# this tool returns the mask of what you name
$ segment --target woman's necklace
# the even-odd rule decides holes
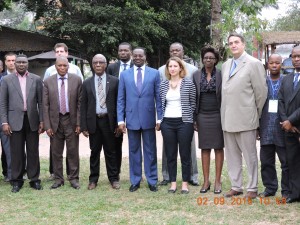
[[[175,83],[171,81],[169,82],[170,84],[171,89],[175,90],[178,86],[178,83],[179,85],[181,81],[179,80],[174,84]]]

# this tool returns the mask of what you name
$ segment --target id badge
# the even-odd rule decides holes
[[[269,100],[268,108],[268,112],[271,113],[277,113],[278,111],[278,100]]]

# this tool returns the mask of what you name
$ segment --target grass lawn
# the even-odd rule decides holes
[[[231,199],[224,199],[222,194],[230,188],[230,183],[225,164],[223,171],[223,192],[220,196],[213,194],[213,184],[211,191],[206,194],[199,194],[200,187],[189,187],[190,191],[189,195],[182,195],[179,190],[174,194],[167,194],[168,186],[160,187],[158,192],[154,193],[150,192],[146,181],[142,182],[139,190],[133,193],[128,191],[130,185],[128,171],[128,159],[123,160],[121,179],[121,190],[112,190],[107,179],[104,159],[101,159],[101,176],[96,189],[91,191],[87,190],[89,170],[88,158],[81,159],[80,178],[81,190],[72,189],[67,181],[63,187],[56,190],[50,190],[51,182],[47,181],[48,175],[48,159],[41,159],[41,175],[43,190],[37,191],[30,188],[27,180],[19,193],[11,193],[11,186],[0,179],[0,224],[237,224],[257,224],[261,225],[282,224],[300,224],[300,203],[287,204],[277,204],[276,200],[280,198],[280,191],[276,197],[265,199],[254,199],[251,204],[242,197]],[[211,164],[211,182],[213,183],[214,162]],[[202,181],[201,163],[199,160],[198,164],[200,175],[200,181]],[[159,161],[159,176],[161,180],[161,161]],[[263,190],[261,179],[259,185],[259,191]],[[178,180],[181,180],[181,173],[178,171]]]

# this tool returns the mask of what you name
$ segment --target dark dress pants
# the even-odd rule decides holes
[[[57,131],[55,133],[53,138],[50,138],[50,141],[52,152],[53,171],[55,176],[56,183],[64,183],[63,168],[63,156],[64,144],[66,141],[66,147],[67,163],[69,166],[69,171],[70,173],[68,177],[70,181],[74,180],[79,181],[79,135],[76,135],[75,130],[71,123],[69,114],[63,115],[59,114],[59,123]]]
[[[175,182],[177,175],[177,166],[178,144],[179,146],[179,150],[181,162],[182,170],[182,180],[187,183],[190,179],[191,167],[191,142],[193,137],[194,131],[192,123],[184,123],[181,118],[163,118],[161,125],[161,130],[167,158],[167,162],[170,180],[171,182]]]
[[[52,154],[51,146],[50,144],[49,153],[49,173],[52,174],[54,173],[53,170]],[[68,159],[66,156],[66,170],[68,177],[69,175],[69,168],[68,163]]]
[[[11,166],[12,174],[11,183],[14,185],[22,186],[24,182],[23,179],[23,174],[25,166],[25,159],[24,161],[25,153],[25,145],[26,143],[27,167],[27,175],[31,182],[36,182],[36,181],[40,182],[39,178],[40,172],[39,149],[39,136],[38,131],[33,131],[31,130],[27,115],[25,113],[24,117],[23,126],[20,131],[13,131],[10,137],[11,161]]]
[[[288,196],[289,190],[289,173],[286,154],[286,148],[284,147],[277,146],[273,144],[271,145],[262,145],[261,148],[260,152],[261,168],[261,173],[263,184],[265,187],[265,191],[271,194],[275,195],[278,189],[278,182],[276,170],[276,153],[277,153],[279,160],[281,164],[281,194],[287,196]]]
[[[300,200],[300,149],[299,134],[293,133],[285,133],[286,148],[288,168],[289,168],[289,189],[290,193],[289,197],[293,199],[297,199]]]
[[[91,151],[90,160],[90,171],[89,182],[97,183],[99,178],[100,168],[100,155],[102,147],[103,147],[106,165],[106,169],[108,178],[111,183],[119,180],[119,171],[117,162],[116,139],[114,132],[110,128],[109,119],[107,115],[106,117],[100,118],[97,117],[96,122],[96,132],[89,135],[90,147]]]

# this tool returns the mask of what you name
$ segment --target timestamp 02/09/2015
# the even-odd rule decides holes
[[[200,206],[211,205],[210,203],[211,199],[213,201],[213,205],[218,205],[223,206],[221,205],[231,206],[250,205],[252,205],[254,201],[256,199],[253,199],[245,197],[233,197],[229,198],[221,197],[215,197],[212,199],[207,198],[209,197],[200,197],[200,195],[197,199],[197,204]],[[255,201],[256,202],[259,204],[268,206],[269,205],[285,205],[286,203],[286,199],[284,198],[275,197],[273,198],[267,197],[261,198],[263,197],[257,197],[258,201]]]

